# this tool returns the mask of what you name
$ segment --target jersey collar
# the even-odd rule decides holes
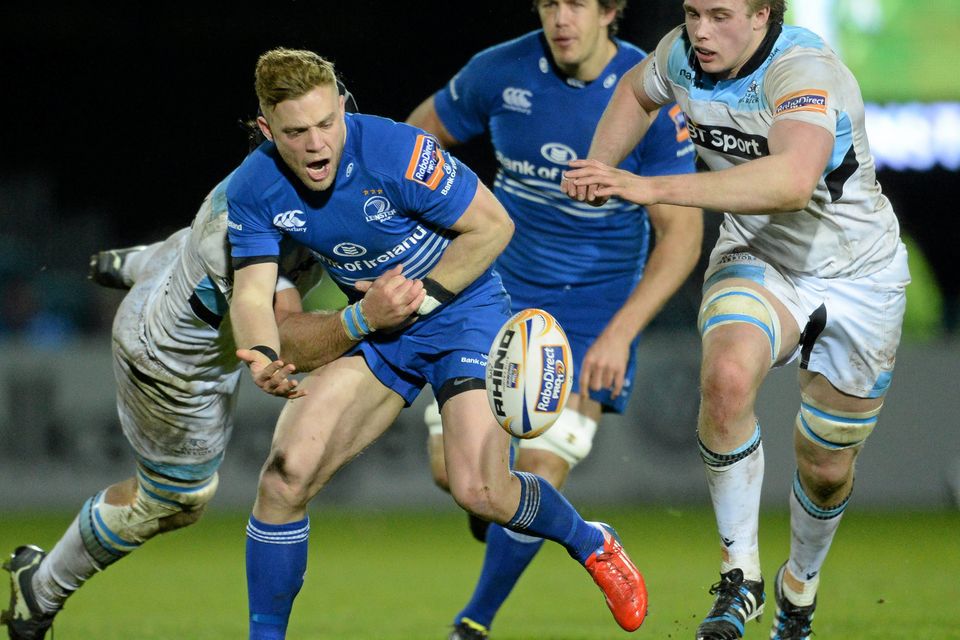
[[[782,32],[783,24],[778,23],[770,25],[767,33],[758,48],[750,58],[741,68],[735,77],[726,79],[731,80],[739,79],[748,76],[757,70],[769,56]],[[705,76],[712,85],[721,81],[713,75],[703,71],[700,65],[688,36],[686,29],[682,29],[682,36],[688,49],[688,63],[695,71],[694,85],[699,88],[703,88],[703,81]]]

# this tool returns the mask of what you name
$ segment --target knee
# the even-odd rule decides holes
[[[189,510],[181,511],[172,515],[162,518],[158,522],[158,533],[163,533],[189,526],[199,521],[206,509],[206,504]]]
[[[282,450],[272,450],[261,472],[258,494],[261,499],[271,502],[279,502],[289,507],[296,508],[304,508],[312,496],[314,484],[311,475],[306,472],[299,463]]]
[[[847,494],[854,474],[854,461],[855,451],[847,450],[829,455],[803,456],[798,457],[798,468],[805,489],[815,503],[821,505],[833,503]]]
[[[751,405],[757,383],[755,374],[744,364],[732,359],[720,359],[709,362],[705,362],[701,376],[701,417],[708,425],[720,428],[736,419]]]
[[[488,520],[501,520],[495,508],[494,493],[490,485],[478,480],[454,482],[450,487],[451,494],[458,505],[467,511],[481,518]]]

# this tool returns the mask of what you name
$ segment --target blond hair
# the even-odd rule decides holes
[[[255,72],[255,90],[262,112],[271,109],[281,102],[302,97],[318,86],[329,85],[336,85],[336,76],[334,64],[311,51],[280,48],[276,48],[262,54],[258,60]]]
[[[769,24],[783,24],[786,10],[786,0],[747,0],[749,15],[753,15],[764,6],[768,6],[770,10],[770,15],[768,20]]]

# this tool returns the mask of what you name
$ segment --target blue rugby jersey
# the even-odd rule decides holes
[[[562,173],[571,159],[586,157],[595,127],[621,76],[646,56],[639,48],[617,39],[617,53],[597,79],[587,84],[564,76],[554,65],[542,31],[536,31],[478,53],[435,97],[436,111],[448,132],[461,143],[489,130],[499,166],[493,191],[515,221],[515,236],[495,264],[511,291],[519,282],[554,287],[601,284],[617,280],[627,283],[626,295],[642,271],[648,255],[650,225],[644,207],[614,199],[599,208],[571,200],[559,190]],[[667,107],[658,116],[644,140],[619,166],[631,172],[648,176],[693,172],[694,152],[679,109]]]
[[[353,285],[359,280],[372,280],[401,262],[404,266],[403,274],[409,278],[422,278],[436,265],[453,236],[448,230],[466,210],[476,193],[477,175],[438,145],[434,138],[413,127],[375,116],[347,113],[346,118],[346,140],[334,183],[326,192],[310,192],[285,165],[273,142],[265,142],[239,166],[228,185],[229,233],[233,258],[279,255],[280,238],[285,235],[308,247],[352,300],[360,298]],[[500,290],[499,278],[491,278],[489,271],[470,287],[493,280],[492,286]]]

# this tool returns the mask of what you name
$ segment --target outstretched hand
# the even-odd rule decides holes
[[[569,163],[571,168],[564,172],[561,188],[570,198],[596,206],[602,205],[612,196],[641,205],[656,204],[650,192],[648,180],[627,171],[611,167],[596,160],[588,159],[586,160],[574,160]]]
[[[236,354],[239,359],[248,365],[255,384],[266,393],[277,396],[292,399],[304,396],[306,392],[297,388],[299,382],[289,376],[296,372],[295,364],[285,364],[280,360],[265,362],[265,356],[260,352],[247,349],[237,349]]]
[[[418,279],[408,279],[402,275],[403,264],[398,264],[382,274],[374,281],[361,281],[354,284],[357,290],[364,293],[363,304],[363,313],[370,326],[377,330],[389,330],[398,328],[409,323],[425,297],[425,293],[422,282]]]

